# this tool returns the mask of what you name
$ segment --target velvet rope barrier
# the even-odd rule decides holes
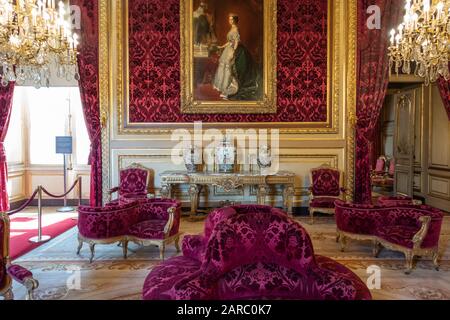
[[[69,193],[73,191],[73,190],[80,181],[80,179],[79,177],[72,186],[65,194],[61,195],[55,195],[46,190],[43,186],[42,189],[42,191],[49,196],[55,198],[63,198],[69,194]]]
[[[10,216],[22,211],[31,204],[31,203],[36,197],[39,191],[39,188],[45,193],[49,196],[55,198],[62,198],[68,195],[75,188],[77,184],[80,184],[80,188],[81,186],[81,178],[78,178],[72,186],[65,194],[61,195],[54,195],[46,190],[45,188],[41,186],[36,189],[29,199],[19,208],[8,212],[6,214]],[[81,200],[81,193],[80,195],[80,202]]]
[[[15,214],[23,210],[30,205],[30,204],[35,198],[38,193],[39,189],[40,188],[37,188],[32,195],[29,200],[28,200],[19,208],[8,212],[6,213],[10,216]]]
[[[19,208],[15,210],[8,212],[8,216],[15,214],[25,209],[35,198],[38,194],[38,235],[29,239],[30,242],[37,243],[42,243],[50,240],[51,236],[46,235],[42,235],[42,194],[43,192],[49,196],[55,198],[64,198],[75,188],[78,183],[79,185],[79,205],[81,205],[82,196],[81,189],[82,179],[80,176],[74,183],[70,189],[65,194],[61,195],[55,195],[49,192],[43,187],[39,186],[28,200]]]

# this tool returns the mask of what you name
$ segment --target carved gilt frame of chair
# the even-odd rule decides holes
[[[321,166],[311,169],[309,174],[311,185],[309,189],[309,203],[310,223],[314,225],[314,213],[319,212],[331,215],[335,213],[335,208],[325,208],[311,207],[311,203],[312,203],[314,199],[327,198],[334,198],[337,200],[346,200],[346,190],[342,187],[344,182],[344,175],[343,171],[337,168],[333,167],[328,164],[322,164]],[[339,196],[314,196],[313,191],[313,172],[323,169],[331,170],[339,172],[339,188],[340,192]]]
[[[180,238],[183,233],[179,232],[171,236],[170,237],[170,233],[173,227],[175,220],[175,214],[178,207],[171,207],[167,209],[168,215],[168,220],[165,226],[163,231],[164,235],[164,239],[145,239],[130,235],[126,237],[123,243],[123,248],[124,258],[127,259],[128,242],[132,242],[136,244],[145,247],[154,245],[159,247],[160,255],[160,259],[164,261],[165,255],[165,250],[167,245],[174,243],[177,253],[181,252],[179,242]]]
[[[111,201],[112,194],[116,193],[116,191],[119,195],[120,191],[120,187],[121,183],[120,178],[120,172],[125,170],[134,169],[138,169],[147,171],[147,179],[146,183],[147,187],[146,188],[147,194],[155,195],[152,192],[153,187],[150,185],[152,174],[152,170],[138,163],[132,163],[132,164],[124,168],[119,171],[119,186],[113,188],[109,190],[109,200]]]

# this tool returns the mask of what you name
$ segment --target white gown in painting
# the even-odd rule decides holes
[[[236,77],[234,69],[235,57],[235,52],[239,46],[240,40],[240,36],[239,32],[237,28],[234,28],[228,33],[227,38],[228,42],[225,46],[224,50],[219,60],[219,65],[215,75],[214,82],[214,88],[220,92],[221,92],[221,97],[226,98],[237,93],[239,89],[238,79]]]

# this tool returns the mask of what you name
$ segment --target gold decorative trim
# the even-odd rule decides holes
[[[345,172],[347,173],[346,186],[345,186],[348,191],[348,197],[351,202],[354,198],[355,172],[355,150],[356,146],[355,141],[355,128],[357,120],[356,109],[357,90],[356,86],[357,76],[357,7],[357,0],[348,0],[346,8],[346,20],[348,21],[347,30],[347,65],[346,86],[347,98],[346,102],[347,110],[347,127],[346,125],[347,155],[346,168]]]
[[[101,130],[102,150],[102,196],[104,204],[109,199],[110,179],[110,125],[110,87],[110,64],[111,60],[109,56],[109,42],[110,40],[109,35],[112,28],[111,19],[108,19],[111,9],[108,0],[100,0],[99,3],[99,94]]]
[[[258,127],[265,128],[269,125],[275,128],[279,128],[281,134],[337,134],[339,130],[340,110],[339,106],[341,97],[339,72],[342,68],[340,56],[342,50],[340,39],[345,29],[345,25],[340,17],[342,8],[345,4],[346,0],[329,1],[328,38],[328,109],[326,122],[297,122],[285,123],[281,122],[261,123],[210,123],[204,125],[205,129],[210,128],[226,129],[230,127],[253,128]],[[117,28],[114,33],[117,43],[112,49],[116,50],[115,61],[112,65],[110,76],[113,92],[113,99],[117,106],[117,135],[162,135],[171,134],[173,130],[183,128],[192,130],[192,123],[128,123],[128,96],[127,89],[129,81],[128,76],[128,30],[127,26],[128,14],[127,0],[116,0],[115,12],[111,15],[110,20],[115,14]]]

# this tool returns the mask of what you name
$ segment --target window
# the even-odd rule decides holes
[[[13,117],[7,137],[8,162],[17,162],[18,156],[16,155],[20,149],[18,141],[24,141],[23,134],[20,123],[26,120],[24,127],[28,128],[29,165],[61,165],[63,162],[63,155],[56,154],[55,137],[73,135],[73,152],[72,161],[77,165],[87,165],[90,143],[84,120],[79,91],[78,87],[59,87],[43,88],[37,89],[33,87],[16,87],[14,92],[13,111]],[[28,116],[24,118],[19,110],[22,110]]]
[[[56,165],[62,163],[62,156],[55,153],[55,136],[62,136],[66,135],[66,126],[68,111],[68,97],[67,88],[44,88],[38,89],[27,87],[25,92],[30,98],[28,102],[28,107],[30,123],[29,129],[30,137],[30,164],[39,164],[37,165],[50,164]]]
[[[23,151],[23,111],[23,99],[21,95],[14,95],[13,103],[7,135],[5,139],[5,145],[7,161],[12,164],[21,164],[24,162]]]

